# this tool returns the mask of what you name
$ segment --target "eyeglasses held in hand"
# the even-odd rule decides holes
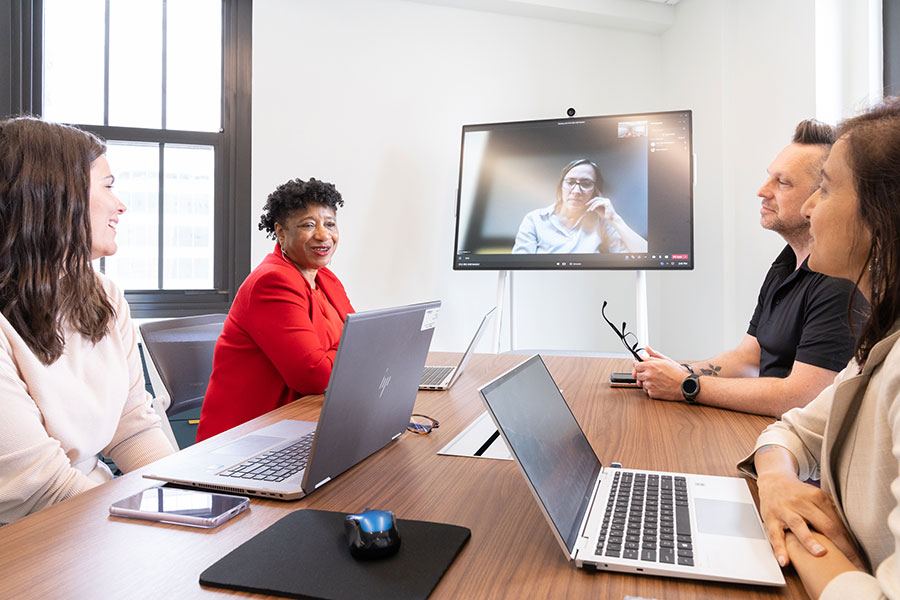
[[[633,333],[626,331],[626,322],[623,321],[621,330],[610,321],[605,314],[605,309],[608,303],[607,301],[604,301],[601,308],[601,313],[604,319],[609,325],[620,339],[625,346],[637,361],[643,362],[642,358],[638,353],[644,349],[637,346],[640,344],[637,336]]]
[[[439,421],[425,415],[417,414],[412,414],[411,419],[407,427],[407,430],[420,435],[426,435],[432,432],[432,430],[438,428],[440,425]]]

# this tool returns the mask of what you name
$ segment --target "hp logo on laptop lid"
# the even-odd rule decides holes
[[[379,385],[379,398],[381,398],[384,392],[390,383],[391,381],[391,377],[389,374],[389,368],[387,368],[384,376],[381,381]]]

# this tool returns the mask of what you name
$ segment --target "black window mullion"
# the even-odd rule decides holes
[[[232,20],[228,8],[228,3],[223,1],[221,4],[221,32],[220,65],[220,132],[225,131],[226,115],[226,106],[229,102],[228,87],[226,84],[228,77],[228,67],[231,63],[227,55],[229,48],[229,44],[226,44],[226,40],[235,36],[229,34],[229,30],[232,26]]]
[[[214,146],[214,207],[213,282],[216,290],[224,290],[232,288],[228,274],[229,266],[234,264],[233,258],[228,256],[229,241],[233,238],[226,228],[231,219],[227,215],[228,208],[225,191],[228,185],[227,175],[229,171],[227,159],[227,146],[228,138],[222,134],[225,130],[226,110],[226,86],[227,68],[226,43],[230,21],[226,2],[222,2],[220,17],[221,28],[220,61],[220,116],[218,141]]]
[[[110,126],[102,126],[87,124],[72,124],[80,128],[94,133],[106,139],[112,140],[157,143],[169,143],[193,145],[214,145],[218,140],[221,134],[216,132],[197,132],[178,130],[168,130]]]
[[[883,0],[882,10],[883,24],[883,57],[884,63],[883,78],[884,96],[900,95],[900,0]]]
[[[159,162],[158,185],[158,289],[163,290],[164,241],[164,217],[165,177],[164,150],[165,144],[159,143]]]
[[[31,48],[29,55],[28,99],[29,105],[28,111],[38,115],[43,112],[43,21],[43,0],[32,0],[32,12],[30,16]]]
[[[159,169],[158,230],[158,286],[160,290],[164,289],[164,224],[165,212],[164,208],[165,188],[165,161],[164,156],[166,144],[160,143]],[[161,63],[161,129],[165,130],[167,126],[166,110],[167,104],[167,0],[162,0],[162,41],[161,46],[162,50]]]
[[[227,254],[222,258],[229,265],[223,290],[227,290],[229,303],[250,271],[251,225],[250,203],[251,125],[252,103],[252,0],[225,0],[223,4],[225,8],[223,22],[223,95],[222,126],[227,135],[223,136],[223,164],[228,165],[222,176],[224,181],[222,190],[227,226],[220,232],[223,237],[223,247]]]
[[[224,148],[224,136],[220,136],[219,141],[213,145],[214,161],[213,232],[213,283],[216,290],[229,289],[226,273],[229,260],[226,256],[227,252],[227,242],[229,236],[225,229],[228,222],[226,200],[223,187],[228,184],[224,175],[227,171]]]
[[[41,110],[40,82],[41,46],[42,1],[38,0],[21,0],[10,2],[0,2],[0,8],[5,12],[0,17],[0,77],[0,117],[24,114],[40,114]]]
[[[161,127],[164,131],[167,127],[167,118],[166,114],[167,102],[167,0],[163,0],[162,7],[162,38],[161,77]]]

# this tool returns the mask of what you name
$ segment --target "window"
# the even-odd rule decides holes
[[[174,316],[226,310],[249,270],[250,66],[252,0],[28,0],[14,3],[0,17],[0,34],[9,30],[10,50],[0,63],[8,72],[9,89],[0,88],[0,113],[30,113],[90,130],[107,140],[109,161],[116,178],[116,191],[128,208],[118,230],[116,255],[100,261],[99,268],[125,288],[134,316]]]

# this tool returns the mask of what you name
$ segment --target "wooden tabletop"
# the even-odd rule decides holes
[[[765,588],[603,572],[591,573],[575,568],[563,554],[513,461],[440,456],[436,453],[484,410],[477,388],[526,358],[518,355],[476,355],[450,392],[419,392],[415,410],[440,420],[440,427],[428,436],[406,435],[302,500],[292,502],[252,499],[251,510],[212,530],[109,518],[109,504],[153,485],[137,471],[0,529],[0,598],[211,598],[215,596],[258,596],[200,587],[198,577],[204,569],[288,513],[304,507],[353,513],[369,506],[393,510],[399,518],[453,523],[470,528],[473,535],[434,591],[433,598],[622,598],[627,595],[670,600],[685,598],[807,598],[797,576],[789,570],[786,588]],[[544,357],[550,369],[603,464],[618,460],[625,467],[736,476],[735,464],[751,449],[755,438],[772,419],[686,404],[648,400],[642,390],[610,389],[607,382],[611,371],[629,369],[626,360],[573,357]],[[184,451],[192,452],[206,444],[216,445],[285,418],[316,420],[323,398],[302,399]],[[431,354],[429,364],[452,363],[458,354]]]

